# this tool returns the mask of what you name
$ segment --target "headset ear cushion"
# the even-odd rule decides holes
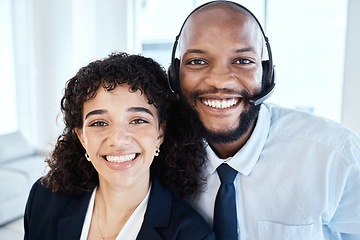
[[[267,60],[263,61],[262,62],[262,67],[263,71],[262,78],[262,83],[263,89],[266,88],[270,87],[271,85],[271,80],[272,82],[271,78],[273,78],[268,74],[272,74],[268,71],[270,71],[269,61]]]
[[[178,58],[174,58],[172,63],[169,67],[168,70],[168,83],[170,88],[173,92],[178,93],[180,88],[179,81],[179,73],[180,61]]]

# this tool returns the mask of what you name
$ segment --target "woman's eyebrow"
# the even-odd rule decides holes
[[[99,109],[91,111],[85,115],[85,119],[86,119],[91,116],[94,115],[99,115],[107,113],[107,110],[102,109]]]
[[[131,107],[130,109],[129,107],[127,111],[132,112],[144,112],[149,114],[154,117],[153,113],[147,108],[143,107]]]

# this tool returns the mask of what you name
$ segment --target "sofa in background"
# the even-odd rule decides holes
[[[43,154],[39,154],[25,139],[19,131],[0,136],[0,226],[4,225],[22,217],[24,213],[26,203],[29,192],[32,185],[38,178],[45,174],[46,170],[46,166]]]

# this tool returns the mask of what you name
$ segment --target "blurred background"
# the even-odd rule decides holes
[[[206,1],[196,0],[69,0],[0,0],[0,24],[1,29],[0,46],[0,77],[1,83],[0,106],[1,111],[0,126],[0,135],[18,130],[38,149],[45,150],[54,142],[62,127],[59,104],[66,81],[74,75],[80,67],[95,59],[104,57],[113,51],[126,51],[132,53],[140,53],[155,58],[166,68],[169,66],[172,44],[185,18],[192,9]],[[260,20],[270,41],[276,68],[277,86],[273,95],[268,101],[292,108],[308,111],[344,124],[355,131],[360,132],[360,111],[356,105],[360,91],[360,69],[356,66],[359,55],[360,31],[358,27],[360,20],[360,0],[293,0],[243,0],[238,2],[250,9]]]

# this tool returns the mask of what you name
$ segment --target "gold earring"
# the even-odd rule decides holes
[[[89,155],[86,153],[85,152],[85,156],[88,162],[89,161],[90,162],[91,161]]]
[[[160,151],[161,150],[157,147],[155,151],[155,155],[154,153],[155,156],[159,156]]]

